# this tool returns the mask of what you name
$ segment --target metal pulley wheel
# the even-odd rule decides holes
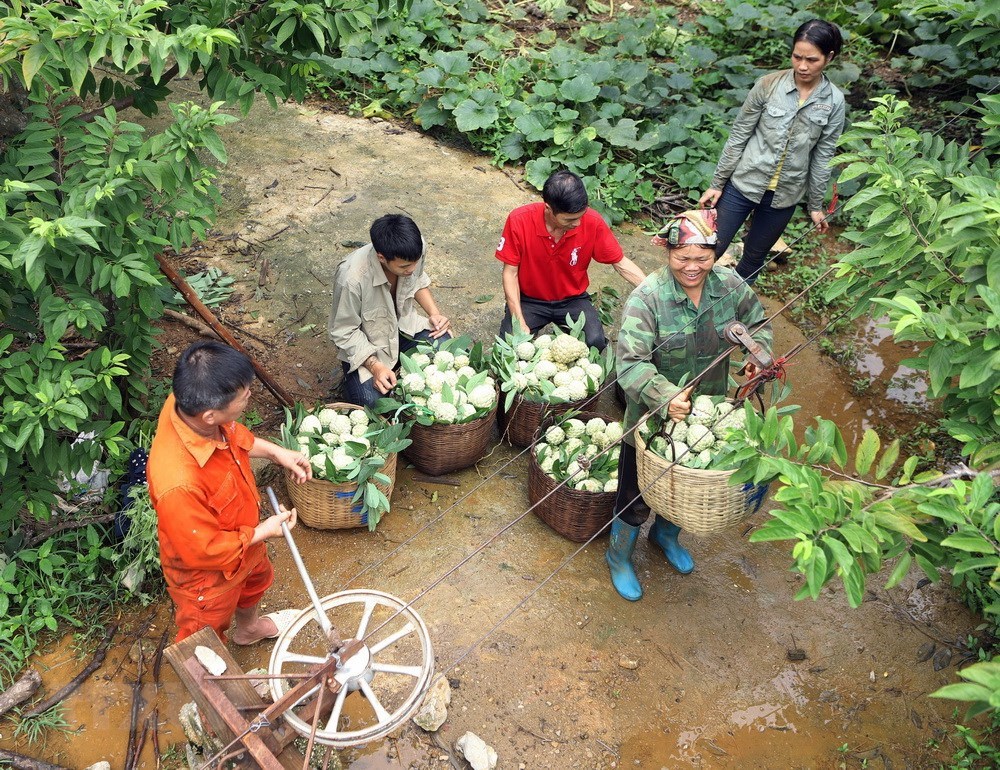
[[[294,730],[307,737],[315,732],[315,742],[339,748],[362,744],[384,737],[402,725],[417,710],[430,685],[434,661],[429,634],[420,616],[397,597],[378,591],[359,589],[332,594],[317,601],[325,617],[318,619],[316,604],[303,610],[276,642],[269,665],[271,695],[276,702],[299,681],[298,677],[329,661],[331,656],[328,630],[332,627],[351,637],[343,641],[362,640],[362,648],[338,665],[334,677],[341,686],[335,695],[328,690],[320,694],[321,683],[312,688],[283,714]]]

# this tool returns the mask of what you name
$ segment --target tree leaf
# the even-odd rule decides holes
[[[875,476],[877,480],[882,480],[887,476],[898,459],[900,448],[900,443],[898,439],[894,439],[885,451],[880,459],[875,472]]]
[[[863,476],[867,474],[878,451],[880,446],[880,441],[876,432],[871,429],[866,429],[861,442],[857,450],[855,461],[855,467],[858,474]]]
[[[454,113],[457,128],[464,132],[470,132],[487,128],[495,124],[499,118],[499,109],[493,105],[484,105],[472,99],[465,99],[455,108]]]
[[[483,304],[490,301],[494,298],[494,294],[488,294],[484,295],[481,295],[473,301],[477,304]]]
[[[886,590],[894,587],[908,574],[912,561],[912,556],[909,551],[905,551],[898,560],[885,585]]]
[[[995,554],[997,549],[994,544],[977,532],[967,531],[957,532],[942,540],[940,544],[943,547],[953,548],[959,550],[972,553],[989,554]]]

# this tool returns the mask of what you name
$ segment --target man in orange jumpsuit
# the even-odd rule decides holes
[[[240,646],[275,637],[281,632],[279,612],[261,617],[257,611],[262,595],[273,581],[273,569],[266,553],[265,540],[282,535],[280,523],[296,524],[295,509],[261,519],[259,497],[249,458],[264,457],[290,470],[297,483],[304,483],[313,475],[306,456],[254,436],[246,427],[236,422],[247,406],[255,371],[245,355],[217,341],[202,341],[189,346],[180,356],[173,376],[172,391],[160,414],[147,465],[150,498],[157,513],[161,563],[169,592],[175,603],[178,642],[206,626],[212,627],[223,641],[235,615],[232,641]]]

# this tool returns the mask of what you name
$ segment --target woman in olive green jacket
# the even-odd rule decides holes
[[[744,252],[736,271],[749,283],[754,283],[767,255],[789,222],[796,206],[805,196],[810,215],[820,233],[828,229],[823,203],[831,172],[829,164],[845,122],[845,101],[842,93],[822,72],[841,51],[842,39],[837,26],[822,20],[810,20],[799,27],[793,38],[792,69],[768,74],[758,80],[747,97],[732,128],[710,186],[698,203],[718,209],[718,234],[717,257],[722,255],[745,220],[753,213],[753,219],[744,240]]]

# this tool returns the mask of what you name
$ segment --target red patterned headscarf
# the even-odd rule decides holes
[[[698,209],[683,212],[664,226],[658,234],[668,248],[672,248],[691,244],[709,247],[714,247],[718,241],[716,226],[717,213],[715,209]]]

